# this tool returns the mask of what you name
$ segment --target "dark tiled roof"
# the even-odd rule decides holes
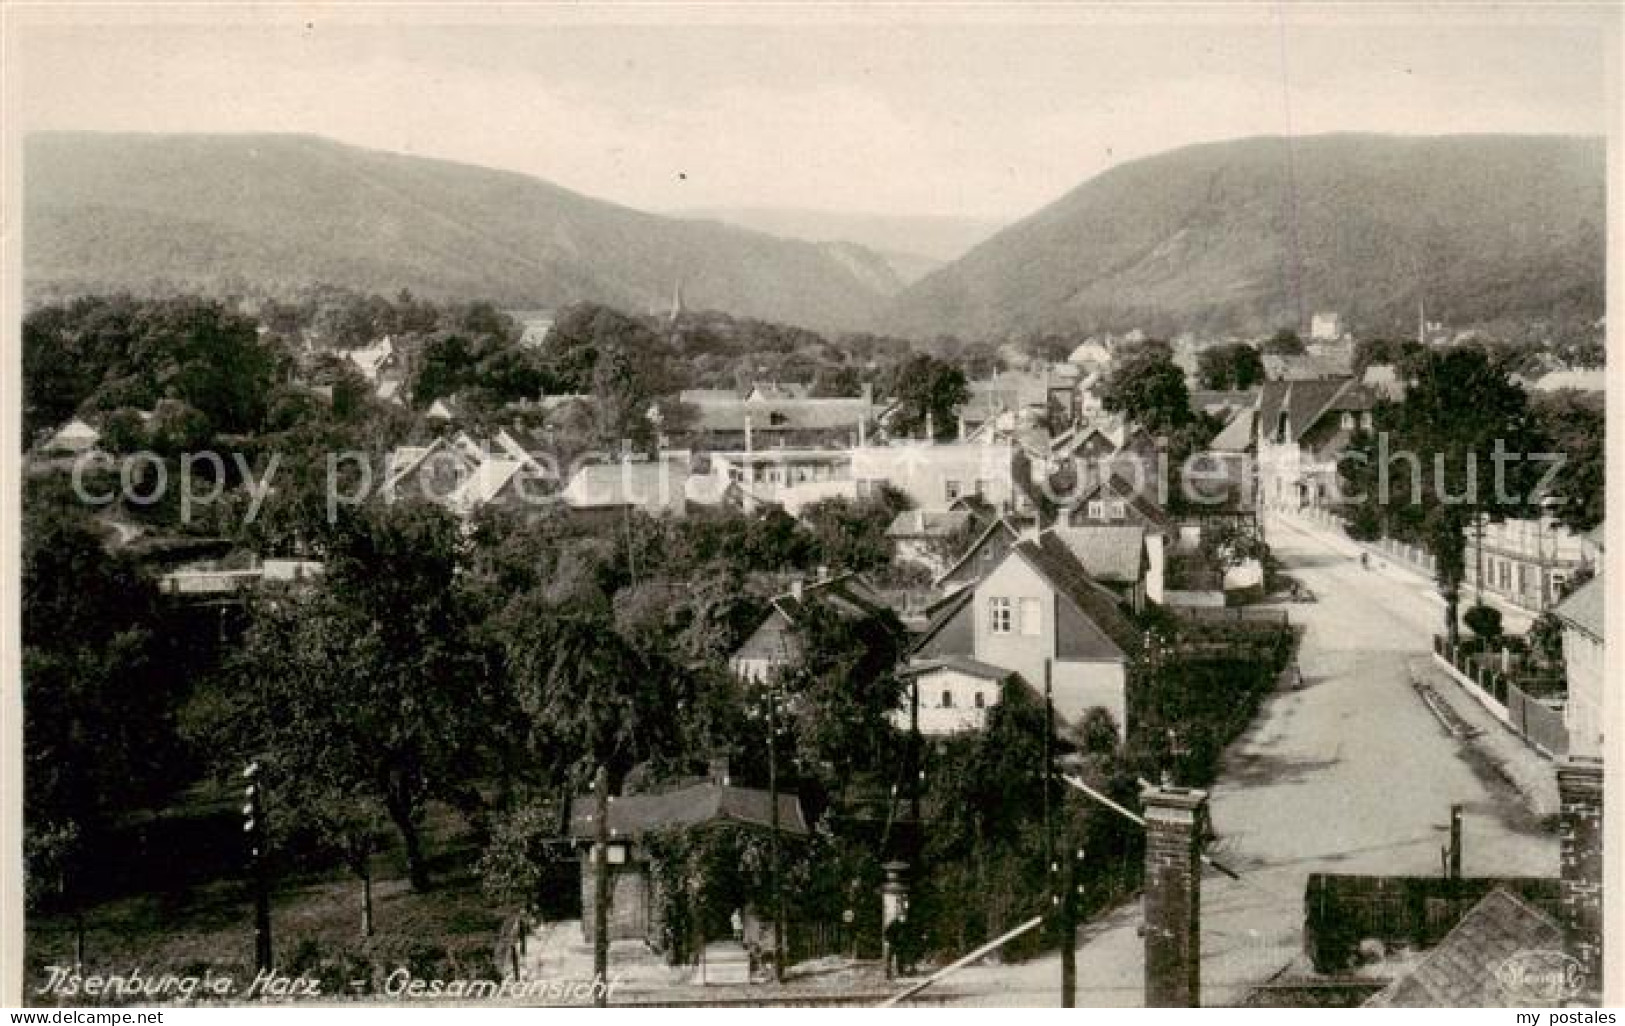
[[[1132,584],[1140,579],[1143,564],[1145,529],[1137,524],[1103,524],[1052,528],[1045,534],[1052,535],[1064,543],[1093,580],[1119,584]]]
[[[612,837],[636,837],[653,830],[694,827],[719,822],[733,822],[771,828],[771,795],[767,791],[706,782],[667,792],[616,797],[609,804],[609,825]],[[806,835],[809,831],[797,795],[780,794],[779,799],[780,829],[787,833]],[[576,796],[571,807],[571,832],[575,837],[592,838],[597,830],[591,818],[595,804],[593,796]]]
[[[862,398],[809,398],[756,401],[707,399],[690,403],[694,412],[693,429],[703,431],[743,431],[748,416],[753,430],[763,431],[856,429],[859,422],[872,419],[878,411],[871,402]]]
[[[990,524],[947,569],[939,575],[934,583],[942,581],[951,575],[978,552],[995,534],[1001,532],[1011,539],[1018,537],[1020,532],[1009,523],[1007,519],[1001,517]]]
[[[959,629],[969,626],[969,622],[956,623],[962,616],[976,589],[966,586],[941,601],[931,610],[928,624],[920,633],[913,646],[917,656],[931,658],[953,655],[970,655],[974,648],[973,630]]]
[[[1471,909],[1451,931],[1416,966],[1367,1002],[1367,1007],[1425,1007],[1476,1008],[1525,1006],[1530,996],[1505,990],[1497,973],[1507,959],[1518,953],[1545,950],[1563,951],[1564,932],[1551,917],[1499,886]]]
[[[1015,550],[1022,555],[1055,587],[1058,598],[1067,600],[1082,618],[1092,624],[1111,645],[1118,649],[1117,656],[1137,652],[1140,644],[1139,632],[1121,611],[1115,596],[1093,580],[1069,547],[1052,532],[1045,532],[1035,541],[1030,539],[1020,542]],[[1112,656],[1110,651],[1096,652],[1074,647],[1065,653],[1080,656]],[[1083,642],[1080,638],[1062,636],[1062,643]]]
[[[1373,401],[1371,394],[1351,378],[1345,376],[1333,378],[1266,382],[1260,392],[1258,411],[1258,427],[1273,437],[1278,415],[1283,409],[1287,412],[1291,441],[1299,442],[1329,410],[1362,410],[1371,408]]]
[[[1160,527],[1167,527],[1171,522],[1166,512],[1141,489],[1137,489],[1129,482],[1115,474],[1097,483],[1080,498],[1079,502],[1081,506],[1091,500],[1108,496],[1124,500],[1146,521]]]

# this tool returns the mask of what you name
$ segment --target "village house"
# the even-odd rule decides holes
[[[881,412],[874,400],[872,386],[865,384],[860,397],[809,397],[778,385],[755,386],[744,399],[726,390],[709,389],[684,391],[677,396],[688,421],[672,429],[673,437],[683,436],[692,448],[710,451],[762,450],[787,447],[847,446],[859,443]]]
[[[932,588],[944,594],[950,593],[980,580],[1000,563],[1019,538],[1022,532],[1009,518],[1001,517],[988,525],[953,562],[948,565],[932,582]]]
[[[807,609],[814,602],[850,620],[890,617],[890,612],[875,590],[857,574],[848,573],[832,576],[822,576],[810,582],[795,581],[789,591],[772,599],[769,613],[729,660],[730,668],[737,678],[748,683],[767,683],[778,670],[794,663],[801,653],[797,629]]]
[[[974,496],[998,511],[1021,511],[1031,505],[1025,492],[1028,459],[1024,450],[1013,443],[951,443],[915,442],[889,445],[864,445],[852,450],[852,471],[858,498],[876,493],[882,485],[889,485],[905,495],[915,508],[945,509],[962,497]]]
[[[94,449],[100,443],[101,435],[97,429],[79,417],[74,417],[53,432],[43,444],[42,451],[49,455],[78,455]]]
[[[1080,545],[1069,544],[1064,531],[1051,530],[1019,540],[987,575],[944,601],[918,640],[910,662],[911,695],[897,716],[907,716],[917,699],[922,721],[960,729],[981,720],[942,711],[960,708],[968,696],[973,710],[979,693],[984,706],[997,698],[1000,672],[1016,676],[1040,695],[1048,672],[1057,716],[1067,724],[1078,725],[1093,708],[1106,712],[1122,737],[1127,727],[1128,666],[1141,641],[1113,591],[1092,577],[1079,557]]]
[[[727,778],[725,765],[710,779],[665,791],[620,796],[610,799],[605,861],[610,880],[607,924],[608,940],[642,940],[656,951],[666,951],[670,939],[660,913],[663,904],[649,837],[662,833],[713,829],[728,824],[759,830],[773,829],[773,803],[770,791],[733,785]],[[596,897],[595,857],[597,825],[593,818],[596,803],[591,795],[576,796],[571,804],[571,835],[583,850],[581,860],[581,908],[591,910]],[[778,831],[785,838],[804,838],[811,832],[796,794],[778,794]],[[594,940],[594,916],[581,916],[582,939],[590,945]]]
[[[686,514],[691,455],[686,451],[663,451],[654,458],[639,458],[629,455],[619,460],[579,466],[559,495],[572,510],[588,513],[637,509],[654,516],[682,516]]]
[[[1571,531],[1550,516],[1533,519],[1484,520],[1481,545],[1479,531],[1468,529],[1465,540],[1464,586],[1479,589],[1482,568],[1482,590],[1528,611],[1540,612],[1552,605],[1578,570],[1598,567],[1597,556],[1589,554],[1586,538]]]
[[[834,497],[855,498],[857,485],[852,476],[850,451],[843,449],[813,448],[776,449],[712,452],[701,457],[708,465],[708,472],[696,474],[689,479],[688,496],[690,501],[707,505],[728,504],[750,512],[764,505],[778,506],[794,516],[808,503]]]
[[[888,528],[887,535],[895,543],[895,557],[897,561],[921,566],[936,574],[945,569],[949,558],[942,547],[951,539],[961,536],[975,521],[975,514],[969,509],[960,508],[948,510],[905,510],[898,513]]]
[[[1256,420],[1257,469],[1259,501],[1270,507],[1291,509],[1321,506],[1335,497],[1338,487],[1336,460],[1357,430],[1372,428],[1373,396],[1351,376],[1311,380],[1266,382],[1260,392]]]
[[[1606,588],[1600,575],[1582,585],[1555,607],[1555,613],[1563,625],[1563,651],[1567,685],[1567,699],[1564,709],[1569,755],[1601,758],[1604,735],[1604,677]]]
[[[461,431],[452,436],[441,436],[426,445],[398,447],[387,456],[382,494],[388,503],[407,497],[419,497],[438,504],[465,518],[485,506],[498,505],[517,508],[536,502],[556,488],[556,474],[535,456],[512,432],[504,428],[485,444]]]

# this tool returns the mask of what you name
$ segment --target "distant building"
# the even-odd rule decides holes
[[[918,442],[878,446],[862,446],[852,450],[852,473],[859,498],[875,493],[886,484],[904,494],[916,508],[943,509],[962,498],[974,496],[997,511],[1023,510],[1030,504],[1025,492],[1028,457],[1018,445],[1010,442],[982,444]]]
[[[679,394],[679,401],[691,415],[689,423],[672,428],[673,435],[686,435],[691,447],[712,451],[756,450],[784,447],[849,446],[860,442],[881,412],[875,403],[871,386],[865,385],[862,396],[822,398],[792,395],[784,386],[766,385],[752,389],[745,399],[723,389],[690,390]]]
[[[76,455],[89,451],[98,445],[101,435],[97,429],[82,419],[75,417],[64,424],[51,434],[42,447],[47,454]]]
[[[620,460],[580,466],[559,495],[572,509],[589,512],[622,509],[637,509],[654,516],[682,516],[686,514],[690,463],[689,452],[664,452],[655,459],[624,458]]]
[[[1588,558],[1585,540],[1552,518],[1514,519],[1483,523],[1481,556],[1479,531],[1467,529],[1463,586],[1479,587],[1479,574],[1482,567],[1482,590],[1532,612],[1540,612],[1552,605],[1563,592],[1572,576],[1583,567],[1595,569],[1597,564]]]
[[[942,551],[942,543],[966,531],[976,518],[966,509],[934,510],[913,509],[899,512],[888,527],[887,535],[896,545],[896,559],[900,562],[912,563],[938,574],[944,569],[947,561]]]
[[[466,432],[438,438],[427,445],[399,447],[388,455],[382,492],[387,502],[413,496],[426,499],[465,517],[486,506],[499,505],[516,508],[539,502],[557,486],[555,472],[534,456],[514,434],[504,429],[488,442],[478,442]]]
[[[768,615],[730,658],[729,665],[735,676],[748,683],[768,682],[774,672],[794,662],[800,655],[800,643],[795,631],[809,605],[817,603],[851,621],[887,616],[889,611],[877,593],[857,574],[847,573],[806,582],[796,581],[790,591],[773,598]]]
[[[1546,374],[1535,381],[1531,387],[1536,391],[1547,392],[1562,390],[1575,390],[1601,393],[1606,391],[1607,373],[1603,368],[1594,369],[1572,369],[1556,370]]]
[[[1338,493],[1337,459],[1357,430],[1372,428],[1373,396],[1352,377],[1266,382],[1260,393],[1256,419],[1258,498],[1264,505],[1282,508],[1298,508],[1323,505]]]
[[[1340,340],[1344,334],[1344,328],[1340,316],[1335,312],[1317,312],[1311,317],[1310,336],[1311,340],[1330,342]]]
[[[702,458],[708,461],[709,472],[692,476],[688,483],[688,500],[705,505],[728,504],[751,512],[764,505],[778,506],[793,516],[809,503],[835,497],[856,498],[856,484],[851,471],[852,457],[848,450],[824,448],[772,448],[763,450],[712,452]]]

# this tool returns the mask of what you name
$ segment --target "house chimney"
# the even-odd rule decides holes
[[[803,582],[798,578],[791,583],[790,590],[790,594],[794,599],[801,600],[803,593]]]
[[[963,442],[967,435],[967,429],[964,416],[962,414],[958,416],[957,431],[959,441]]]
[[[751,416],[747,414],[744,420],[745,451],[749,454],[752,450],[752,420]]]
[[[866,433],[867,413],[860,415],[858,423],[857,445],[860,449],[866,445]],[[865,385],[866,389],[870,386]]]
[[[1141,794],[1146,830],[1143,908],[1145,965],[1144,987],[1145,1007],[1198,1007],[1200,1003],[1200,851],[1207,826],[1207,792],[1168,786],[1147,786]]]
[[[1603,910],[1602,906],[1603,766],[1601,760],[1570,758],[1561,762],[1556,769],[1559,796],[1560,874],[1560,908],[1568,951],[1585,967],[1584,987],[1598,998],[1603,990]]]
[[[933,414],[927,410],[925,421],[925,440],[928,442],[934,442],[934,421]]]

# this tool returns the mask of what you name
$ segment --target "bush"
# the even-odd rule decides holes
[[[1499,610],[1483,604],[1478,604],[1469,609],[1463,618],[1466,625],[1477,637],[1488,639],[1499,638],[1502,633],[1502,616]]]

